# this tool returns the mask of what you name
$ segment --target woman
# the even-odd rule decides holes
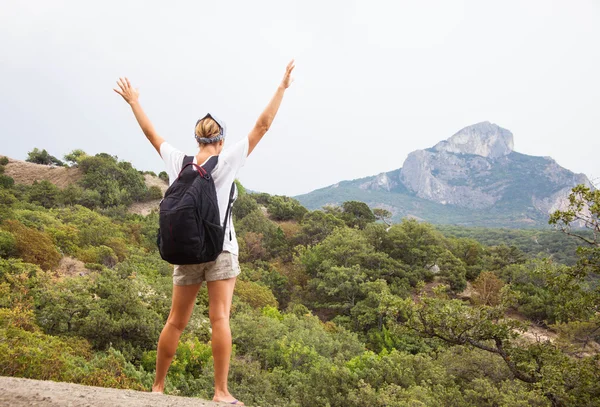
[[[167,372],[175,354],[181,333],[186,327],[193,310],[197,294],[203,281],[207,282],[209,302],[209,317],[212,328],[212,336],[211,340],[214,363],[215,379],[215,389],[213,401],[244,405],[229,393],[227,383],[232,344],[229,320],[231,303],[236,279],[240,272],[238,260],[238,246],[232,222],[228,222],[226,230],[223,251],[214,262],[179,266],[174,265],[172,306],[168,319],[161,333],[157,348],[156,377],[152,388],[153,392],[162,393]],[[193,159],[196,164],[204,163],[212,156],[219,155],[218,163],[212,174],[215,183],[222,225],[224,220],[226,206],[228,202],[231,186],[239,170],[244,164],[246,157],[252,152],[269,128],[278,110],[285,92],[292,82],[291,74],[295,66],[293,59],[287,66],[285,74],[276,92],[247,137],[223,151],[225,132],[224,124],[209,114],[198,121],[195,128],[195,136],[200,148]],[[169,144],[157,133],[138,101],[139,92],[132,87],[127,78],[117,80],[118,89],[114,89],[130,106],[143,132],[165,162],[170,184],[175,180],[182,166],[184,154]]]

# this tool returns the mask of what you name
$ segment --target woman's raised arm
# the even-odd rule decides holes
[[[117,82],[119,89],[113,88],[114,91],[123,97],[123,98],[131,107],[135,117],[143,132],[159,154],[160,156],[160,146],[165,141],[162,137],[158,135],[152,124],[139,103],[139,91],[132,87],[128,78],[120,78]]]
[[[259,117],[254,127],[248,135],[249,143],[248,155],[250,154],[264,135],[269,129],[276,115],[284,95],[286,89],[290,86],[293,81],[291,76],[292,72],[295,67],[294,60],[292,60],[288,64],[283,78],[274,95],[265,109]]]

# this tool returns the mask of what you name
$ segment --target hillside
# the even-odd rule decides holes
[[[36,181],[46,180],[57,186],[58,188],[63,189],[81,180],[83,176],[82,171],[76,167],[68,167],[52,166],[37,164],[25,161],[8,158],[9,162],[5,167],[4,175],[11,177],[18,184],[31,185]],[[147,201],[139,202],[135,202],[129,206],[129,212],[146,216],[153,210],[157,210],[161,199],[153,199]],[[161,191],[163,195],[168,187],[168,184],[156,176],[146,173],[143,178],[147,188],[154,186],[158,187]]]
[[[592,185],[586,176],[574,173],[561,167],[549,157],[538,157],[522,154],[513,150],[513,135],[509,131],[489,122],[483,122],[464,128],[453,136],[431,148],[410,153],[401,168],[374,176],[346,181],[296,197],[306,208],[313,209],[350,200],[365,202],[371,207],[380,207],[391,211],[396,222],[405,217],[414,218],[437,224],[453,224],[465,226],[510,227],[538,227],[546,225],[549,213],[565,207],[570,189],[577,184]]]
[[[37,164],[9,158],[9,162],[5,168],[5,175],[12,177],[16,183],[30,185],[37,181],[47,180],[62,189],[80,180],[82,176],[81,171],[77,168],[72,168]]]
[[[363,202],[347,202],[340,207],[309,211],[293,198],[249,193],[239,184],[240,194],[233,209],[241,272],[236,283],[231,312],[232,353],[228,387],[235,398],[256,406],[400,407],[406,405],[488,407],[579,405],[600,400],[600,366],[595,362],[599,343],[597,274],[599,254],[597,240],[573,253],[577,245],[555,238],[561,234],[449,227],[441,228],[407,219],[390,226],[377,222],[375,214]],[[0,162],[0,375],[147,392],[154,382],[157,340],[170,312],[173,267],[162,260],[155,244],[159,215],[131,213],[131,202],[146,202],[148,211],[167,185],[149,185],[156,180],[113,156],[103,153],[78,159],[81,180],[62,189],[49,182],[14,184]],[[212,398],[214,373],[207,288],[202,288],[168,374],[165,393],[190,398],[180,403]],[[113,405],[155,403],[180,404],[168,398],[149,394],[28,382],[10,382],[2,393],[9,405],[93,405],[97,401]],[[591,224],[598,225],[598,204],[593,204]],[[600,200],[599,196],[580,189],[590,202]]]

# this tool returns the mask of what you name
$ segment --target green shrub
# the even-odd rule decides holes
[[[148,375],[136,370],[134,366],[127,362],[121,353],[111,348],[105,353],[99,353],[93,354],[89,344],[85,339],[60,337],[44,334],[35,323],[32,312],[19,309],[0,309],[0,335],[3,339],[0,343],[0,375],[4,376],[21,377],[40,380],[64,381],[86,385],[126,389],[147,390],[150,382]],[[145,387],[141,381],[148,383]]]
[[[37,265],[25,263],[20,259],[0,259],[0,307],[30,309],[33,305],[36,296],[46,285],[49,275],[41,270]]]
[[[37,207],[27,208],[29,209],[18,209],[14,210],[14,219],[17,220],[26,226],[32,228],[39,230],[44,231],[49,227],[59,227],[63,224],[50,212]]]
[[[54,269],[58,264],[61,256],[56,249],[50,236],[45,233],[25,226],[17,220],[6,220],[1,226],[10,232],[15,236],[18,255],[26,262],[36,264],[46,270]]]
[[[80,182],[82,187],[96,191],[100,196],[100,202],[103,207],[123,205],[128,205],[135,201],[142,201],[146,198],[147,188],[142,175],[132,167],[130,163],[121,161],[119,163],[115,157],[102,153],[92,157],[88,156],[83,158],[79,161],[79,166],[84,174],[83,178]]]
[[[162,199],[163,195],[162,190],[157,186],[151,186],[148,190],[146,198],[148,200],[153,200]]]
[[[236,224],[236,231],[238,232],[238,236],[244,237],[245,233],[250,232],[262,235],[262,240],[264,243],[264,249],[266,249],[268,257],[273,257],[279,254],[287,252],[288,244],[282,229],[278,225],[266,218],[260,209],[256,209],[251,212],[242,219]],[[264,257],[262,260],[266,260]]]
[[[246,188],[243,186],[239,180],[235,179],[234,181],[238,192],[238,198],[247,194]]]
[[[125,259],[129,253],[129,249],[126,242],[124,238],[116,237],[112,237],[105,242],[105,245],[113,250],[114,253],[117,257],[119,262],[125,260]]]
[[[253,193],[252,196],[255,199],[257,203],[261,205],[266,206],[269,204],[271,197],[272,196],[267,193]]]
[[[270,216],[275,220],[281,221],[292,220],[300,221],[308,211],[305,207],[304,207],[295,199],[282,196],[274,196],[270,198],[267,208]]]
[[[7,231],[0,230],[0,257],[6,258],[16,256],[17,252],[16,243],[16,239],[13,234]]]
[[[0,375],[33,378],[41,380],[59,380],[64,379],[64,372],[66,368],[66,355],[75,353],[84,354],[85,341],[77,340],[65,340],[43,334],[35,324],[33,320],[33,315],[31,311],[0,309],[0,336],[6,339],[0,342]]]
[[[60,201],[64,205],[81,205],[90,209],[102,206],[102,201],[100,192],[89,189],[85,189],[75,184],[71,184],[61,191]]]
[[[11,189],[11,191],[0,189],[0,206],[9,207],[13,205],[13,204],[17,202],[17,198],[15,196],[12,192],[13,192]]]
[[[250,213],[255,210],[260,209],[257,203],[251,195],[245,194],[247,195],[242,195],[238,197],[234,204],[232,208],[233,219],[237,221],[242,219]]]
[[[97,212],[81,206],[74,206],[65,208],[55,211],[56,217],[64,223],[70,224],[78,229],[79,233],[80,247],[105,245],[111,238],[118,237],[124,237],[120,224],[108,217],[104,216]]]
[[[79,232],[77,228],[71,225],[61,225],[56,227],[48,227],[44,230],[53,238],[54,243],[59,249],[63,253],[67,255],[74,255],[79,248],[80,241],[79,240]]]
[[[158,175],[159,178],[167,183],[169,182],[169,178],[167,173],[165,171],[161,171]]]
[[[0,158],[0,166],[4,166],[8,164],[9,162],[9,161],[8,157],[4,156],[3,156],[1,157]]]
[[[140,293],[147,290],[141,283],[130,276],[123,276],[113,270],[104,269],[100,272],[81,277],[67,278],[56,283],[52,289],[43,291],[39,296],[36,311],[38,322],[48,334],[63,334],[79,336],[88,339],[96,350],[108,350],[111,346],[125,354],[129,360],[140,359],[144,351],[154,348],[164,322],[156,312],[148,307],[147,299],[141,297]]]
[[[240,280],[236,282],[235,294],[240,300],[249,304],[254,308],[261,308],[268,306],[276,307],[278,306],[276,298],[268,287],[254,282]]]
[[[118,258],[114,251],[108,246],[101,245],[101,246],[94,247],[80,248],[76,253],[76,257],[80,260],[85,263],[93,263],[100,264],[107,267],[111,268],[115,266],[118,262]]]
[[[13,178],[2,174],[0,174],[0,188],[7,188],[5,189],[11,188],[13,187],[15,183]]]
[[[46,180],[41,181],[34,181],[33,185],[29,186],[27,197],[28,195],[28,201],[34,203],[38,204],[46,208],[51,208],[56,206],[60,201],[61,190],[57,186]]]

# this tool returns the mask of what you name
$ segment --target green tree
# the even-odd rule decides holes
[[[34,148],[33,150],[28,153],[28,157],[26,161],[38,164],[47,165],[55,165],[62,166],[65,164],[55,157],[51,155],[44,149],[40,151],[38,148]]]
[[[374,216],[388,226],[391,226],[391,221],[392,213],[389,211],[385,209],[379,208],[375,208],[373,211]]]
[[[577,249],[578,261],[569,271],[559,274],[550,280],[550,287],[562,293],[569,293],[560,304],[557,312],[562,324],[558,325],[559,330],[564,338],[581,346],[579,352],[585,353],[587,344],[591,341],[600,341],[600,286],[597,282],[600,276],[600,190],[591,188],[584,185],[578,185],[572,189],[569,199],[569,206],[565,211],[557,210],[551,215],[549,223],[568,235],[576,237],[583,245]],[[577,226],[582,226],[591,231],[591,235],[585,233],[581,230],[573,229]],[[590,280],[595,282],[589,285]]]
[[[282,196],[272,196],[267,207],[269,214],[273,219],[279,221],[294,220],[298,221],[302,220],[304,214],[308,212],[296,199]]]
[[[301,223],[301,229],[299,234],[296,239],[297,244],[301,244],[306,246],[318,244],[322,241],[337,228],[345,226],[344,222],[335,216],[320,210],[316,210],[311,212],[306,213]]]
[[[600,232],[600,190],[591,188],[584,185],[579,185],[573,188],[569,196],[569,206],[565,211],[558,210],[552,213],[549,222],[563,232],[579,239],[586,244],[591,246],[600,247],[600,238],[598,235]],[[594,234],[591,238],[575,231],[573,227],[582,226],[592,230]]]
[[[377,218],[375,216],[367,204],[357,201],[347,201],[342,204],[343,215],[343,219],[349,227],[356,227],[360,229],[364,229],[368,223],[375,222]]]
[[[63,157],[66,162],[67,162],[69,166],[74,166],[78,165],[81,160],[88,155],[83,150],[79,149],[75,149]]]
[[[488,272],[482,272],[473,283],[473,288],[475,291],[473,298],[476,304],[483,305],[495,306],[499,305],[501,298],[501,291],[504,285],[504,284],[494,273]]]
[[[519,332],[524,332],[526,328],[521,322],[503,317],[510,302],[510,291],[504,290],[505,297],[499,306],[469,306],[459,300],[449,299],[440,288],[434,297],[420,296],[418,304],[411,299],[402,300],[392,299],[384,306],[392,324],[398,323],[430,338],[436,338],[454,346],[463,346],[479,349],[497,356],[503,361],[513,376],[533,389],[537,388],[550,402],[552,406],[591,405],[600,401],[600,388],[595,380],[600,374],[600,365],[587,359],[580,362],[574,361],[549,342],[537,342],[529,344],[518,344]]]
[[[367,274],[362,270],[358,264],[351,267],[339,267],[335,266],[319,273],[311,282],[311,286],[313,286],[319,302],[317,306],[340,310],[343,313],[348,313],[364,295],[361,287],[367,280]]]

